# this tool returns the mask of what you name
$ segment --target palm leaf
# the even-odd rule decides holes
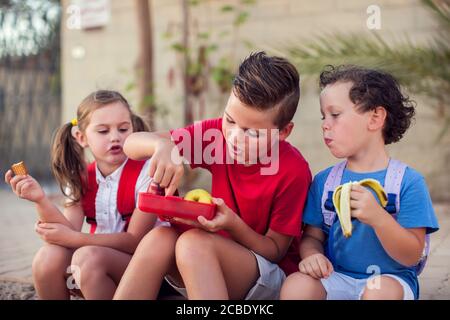
[[[317,35],[310,43],[303,40],[288,44],[284,46],[284,51],[298,68],[301,74],[317,76],[323,69],[325,65],[355,64],[384,70],[394,75],[411,93],[423,96],[431,101],[430,105],[436,109],[439,114],[440,118],[444,118],[444,131],[440,134],[441,138],[449,128],[450,114],[450,14],[449,0],[423,0],[423,3],[435,13],[442,25],[442,30],[425,44],[416,44],[406,35],[400,39],[388,42],[382,37],[376,33],[364,34],[349,33],[351,34],[333,33]]]

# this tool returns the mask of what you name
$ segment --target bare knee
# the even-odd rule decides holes
[[[182,234],[178,239],[176,243],[175,252],[176,260],[178,267],[179,267],[191,264],[192,262],[201,261],[212,254],[214,254],[214,247],[212,239],[213,235],[209,233],[199,229],[192,229]]]
[[[91,282],[95,277],[102,276],[106,275],[106,268],[105,263],[103,257],[103,252],[102,247],[94,246],[85,246],[78,249],[74,252],[71,264],[74,269],[71,270],[74,278],[77,284],[82,288],[84,287],[87,282]]]
[[[81,247],[74,252],[72,259],[72,265],[76,266],[80,268],[84,268],[86,269],[93,268],[97,269],[101,264],[101,254],[102,252],[101,247],[95,246],[85,246]]]
[[[49,277],[54,279],[56,275],[60,275],[62,278],[66,274],[68,266],[70,265],[70,261],[72,253],[71,250],[61,246],[49,244],[47,244],[40,248],[34,257],[32,264],[32,269],[33,277],[35,281],[44,280]]]
[[[369,279],[367,283],[363,293],[360,299],[367,300],[402,300],[404,295],[403,287],[397,280],[391,277],[387,276],[376,276]]]
[[[154,259],[155,255],[166,254],[174,255],[175,249],[175,244],[178,237],[178,233],[173,228],[161,226],[153,229],[143,237],[137,247],[133,256],[133,260],[140,259]]]
[[[307,300],[311,299],[315,300],[326,299],[326,292],[323,286],[320,281],[308,275],[298,272],[296,272],[287,277],[281,288],[280,297],[281,300]]]

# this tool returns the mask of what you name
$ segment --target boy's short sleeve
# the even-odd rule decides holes
[[[303,217],[303,223],[309,225],[320,228],[322,228],[323,222],[323,217],[321,207],[321,200],[322,194],[321,190],[321,185],[319,182],[320,179],[316,176],[313,181],[309,190],[304,212]]]
[[[309,186],[311,182],[311,174],[307,165],[306,165],[304,169],[300,169],[295,177],[290,177],[289,182],[278,193],[275,199],[276,200],[271,214],[271,218],[269,227],[273,231],[292,236],[299,236],[301,232],[302,215]]]
[[[183,128],[172,130],[170,132],[172,139],[177,146],[181,154],[189,163],[192,168],[202,167],[203,168],[208,168],[208,164],[204,160],[203,154],[206,147],[211,143],[222,143],[223,137],[221,130],[222,118],[218,118],[216,119],[210,119],[202,121],[198,121],[193,124]],[[221,150],[220,146],[217,150]]]
[[[412,169],[408,168],[405,174],[400,195],[400,210],[397,219],[398,223],[405,228],[419,228],[423,227],[427,228],[427,233],[431,233],[437,231],[439,227],[435,213],[433,208],[431,199],[425,180],[421,174]]]

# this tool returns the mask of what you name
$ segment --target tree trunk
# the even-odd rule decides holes
[[[155,113],[155,102],[153,90],[153,41],[152,36],[153,32],[149,1],[147,0],[135,0],[136,5],[138,30],[139,50],[139,55],[136,72],[137,74],[139,109],[148,123],[150,130],[155,130],[155,125],[154,121]]]
[[[188,125],[193,123],[193,117],[192,106],[190,102],[189,76],[188,71],[190,62],[188,50],[189,46],[189,7],[188,0],[182,0],[183,24],[183,33],[182,44],[184,49],[183,58],[183,82],[184,86],[183,90],[184,100],[184,124]]]

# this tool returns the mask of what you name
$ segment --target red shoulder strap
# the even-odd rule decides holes
[[[96,179],[96,165],[95,161],[88,165],[87,169],[88,177],[87,186],[86,183],[83,187],[84,194],[81,200],[83,210],[86,217],[86,222],[91,224],[91,233],[95,232],[96,223],[95,216],[96,218],[95,203],[96,196],[98,189],[98,185]]]
[[[135,189],[137,180],[144,165],[146,161],[139,161],[128,159],[125,165],[120,178],[117,196],[117,208],[123,219],[128,222],[136,206],[135,199]]]

